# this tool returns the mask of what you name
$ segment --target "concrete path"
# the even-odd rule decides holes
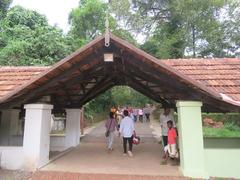
[[[136,129],[137,135],[141,136],[141,143],[133,148],[134,158],[126,157],[122,156],[122,138],[115,136],[114,150],[111,154],[107,153],[106,144],[106,140],[104,136],[105,129],[104,126],[104,122],[97,125],[88,135],[84,136],[82,140],[80,145],[72,150],[63,156],[44,167],[40,171],[59,171],[80,173],[95,174],[109,174],[132,175],[140,175],[163,176],[168,176],[177,177],[181,176],[177,166],[165,165],[160,165],[161,157],[162,157],[161,150],[161,145],[159,142],[157,132],[159,125],[155,122],[151,123],[136,123]],[[153,129],[149,128],[152,127]]]
[[[32,176],[31,180],[189,180],[189,178],[182,177],[164,176],[160,176],[140,175],[130,175],[110,174],[98,174],[78,173],[64,172],[44,171],[39,171],[41,172],[37,172]]]

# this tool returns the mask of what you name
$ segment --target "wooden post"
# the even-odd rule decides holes
[[[84,133],[84,123],[85,125],[84,120],[84,107],[82,107],[81,112],[80,125],[80,127],[81,135],[85,134]]]

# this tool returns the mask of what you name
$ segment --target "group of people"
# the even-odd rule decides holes
[[[143,123],[144,122],[150,122],[150,118],[151,108],[149,104],[148,103],[145,107],[141,108],[124,107],[124,108],[119,107],[119,108],[112,107],[111,110],[115,115],[116,120],[119,122],[120,122],[123,117],[123,112],[124,110],[128,110],[129,114],[129,118],[130,117],[135,121],[133,122],[137,122],[138,121]]]
[[[105,124],[106,130],[106,136],[108,139],[108,152],[112,152],[113,150],[114,134],[117,129],[119,137],[122,136],[123,140],[123,149],[124,155],[128,155],[127,154],[131,157],[133,156],[132,150],[133,144],[133,139],[136,134],[134,124],[137,121],[135,116],[139,116],[139,121],[142,122],[141,119],[141,110],[140,112],[138,108],[138,114],[136,114],[136,109],[131,109],[127,108],[122,111],[119,109],[114,109],[112,108],[109,114],[109,119],[107,119]],[[164,111],[163,112],[160,116],[160,124],[162,132],[162,141],[164,154],[163,157],[163,164],[168,162],[169,157],[173,159],[178,157],[177,144],[177,135],[176,124],[173,116],[170,112],[170,108],[166,107],[164,107]],[[145,114],[147,120],[150,116],[150,110],[148,115]],[[128,151],[127,148],[127,143],[128,145]]]
[[[124,154],[122,155],[126,156],[127,154],[131,157],[133,156],[132,151],[133,141],[133,137],[136,135],[135,130],[134,123],[133,119],[129,116],[129,110],[125,109],[124,111],[123,109],[123,116],[120,122],[120,124],[118,124],[117,120],[116,120],[114,112],[111,111],[109,114],[109,119],[107,119],[105,124],[106,130],[106,136],[108,139],[108,151],[109,153],[113,151],[114,134],[117,129],[119,138],[121,134],[122,137],[123,139],[123,146]],[[129,146],[127,152],[127,142]]]
[[[132,109],[131,113],[133,117],[135,123],[136,122],[138,121],[142,123],[145,122],[150,122],[150,117],[151,109],[150,105],[147,105],[146,107],[138,109],[136,108]]]

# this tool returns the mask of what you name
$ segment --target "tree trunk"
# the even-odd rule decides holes
[[[195,27],[192,23],[191,27],[192,31],[192,44],[193,56],[195,59],[196,55],[196,43],[195,45],[196,41],[195,43],[196,40]]]

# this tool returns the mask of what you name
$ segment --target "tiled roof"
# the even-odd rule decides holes
[[[171,66],[182,73],[191,78],[213,90],[219,93],[224,94],[236,101],[240,101],[240,59],[232,58],[224,58],[220,59],[175,59],[163,60],[164,63]]]
[[[209,89],[222,94],[226,95],[236,101],[240,101],[240,59],[223,58],[221,59],[177,59],[161,60],[161,62],[172,67],[176,70],[201,84],[205,85]],[[34,77],[35,77],[49,68],[50,67],[28,66],[23,67],[0,67],[0,98],[4,97],[4,96],[20,87]]]
[[[33,77],[35,77],[35,76],[49,68],[50,67],[42,67],[32,66],[26,67],[28,66],[22,67],[15,67],[5,66],[1,66],[0,69],[0,98],[15,90],[19,87],[27,82]]]

